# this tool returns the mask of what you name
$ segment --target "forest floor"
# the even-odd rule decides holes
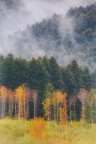
[[[43,139],[37,139],[32,137],[27,131],[29,122],[27,121],[22,120],[21,122],[18,122],[18,120],[14,120],[10,119],[6,118],[8,119],[0,120],[0,144],[96,144],[96,124],[94,124],[92,128],[89,123],[84,126],[79,122],[75,122],[69,123],[65,126],[61,125],[63,126],[58,125],[58,127],[55,122],[52,121],[47,128],[47,131],[45,133],[45,138]]]

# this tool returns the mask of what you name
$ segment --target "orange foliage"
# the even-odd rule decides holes
[[[40,118],[36,118],[30,122],[28,131],[29,131],[30,134],[34,137],[38,139],[42,139],[41,140],[45,138],[45,134],[47,123],[47,122],[43,120],[45,119]]]
[[[15,96],[14,91],[13,91],[9,89],[8,92],[8,100],[13,103],[15,100]]]
[[[6,100],[8,97],[8,89],[4,86],[3,85],[0,89],[0,90],[2,101],[6,101]]]
[[[57,104],[58,102],[58,104],[62,103],[67,95],[65,92],[65,94],[61,93],[63,92],[57,91],[53,94],[52,101],[53,105]]]
[[[0,100],[2,103],[2,117],[9,116],[10,113],[10,116],[14,116],[13,115],[17,116],[18,113],[18,118],[29,118],[29,107],[28,103],[34,100],[34,110],[35,114],[33,115],[36,115],[36,109],[37,95],[37,91],[35,90],[31,90],[30,88],[26,87],[23,85],[21,86],[20,86],[14,91],[11,90],[4,86],[0,86]]]

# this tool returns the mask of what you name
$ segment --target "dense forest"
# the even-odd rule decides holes
[[[94,72],[90,72],[88,67],[83,66],[79,66],[76,60],[73,60],[69,65],[63,66],[59,65],[54,57],[52,57],[48,58],[47,56],[41,57],[37,59],[33,58],[32,60],[28,61],[20,57],[16,57],[16,58],[11,54],[10,54],[6,56],[0,56],[0,79],[1,105],[1,109],[3,113],[3,117],[6,116],[10,116],[14,117],[18,112],[16,111],[22,112],[18,115],[25,116],[21,113],[23,112],[25,106],[26,111],[28,112],[26,118],[34,118],[34,112],[36,116],[43,116],[44,114],[44,110],[43,105],[45,100],[51,96],[58,95],[58,97],[62,97],[63,93],[66,97],[67,107],[66,106],[68,118],[69,120],[70,114],[70,101],[71,103],[71,109],[72,119],[74,119],[79,120],[81,116],[82,104],[82,95],[84,95],[84,98],[88,99],[91,92],[94,96],[95,91],[96,83],[95,85],[96,79],[96,74],[94,70]],[[26,104],[22,109],[18,109],[18,102],[19,100],[24,101],[24,97],[25,98],[25,102]],[[94,106],[94,114],[96,108],[93,102],[92,101],[92,106]],[[89,106],[87,104],[86,107],[88,111]],[[22,107],[22,102],[19,107],[19,108]],[[33,110],[35,106],[35,113]],[[26,97],[23,96],[26,95]]]

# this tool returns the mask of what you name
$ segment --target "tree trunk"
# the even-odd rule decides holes
[[[92,101],[91,103],[91,125],[93,128],[93,119],[92,108]]]
[[[71,103],[70,101],[70,105],[69,103],[70,107],[69,105],[70,117],[70,123],[72,121],[71,112]]]

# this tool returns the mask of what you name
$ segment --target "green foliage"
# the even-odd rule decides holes
[[[53,91],[59,90],[68,94],[68,98],[78,92],[80,88],[84,88],[90,90],[93,86],[93,84],[95,89],[95,83],[94,81],[95,77],[95,73],[93,73],[91,74],[88,68],[79,66],[76,60],[73,60],[70,64],[65,67],[59,65],[55,59],[54,57],[48,58],[46,55],[45,57],[36,59],[34,57],[32,60],[28,61],[25,60],[20,57],[14,58],[13,55],[9,54],[9,55],[5,57],[1,56],[0,59],[0,84],[1,86],[5,86],[8,88],[13,90],[23,84],[31,88],[32,89],[36,89],[38,92],[39,98],[38,96],[39,102],[38,101],[39,104],[38,109],[40,109],[39,116],[43,115],[42,101],[47,97],[53,93]],[[79,113],[80,115],[80,107],[77,103],[76,107],[78,107],[76,111],[77,115]],[[30,106],[30,110],[32,107],[33,106]],[[29,116],[31,114],[31,110],[30,112]]]
[[[88,68],[87,70],[88,70],[85,74],[85,68],[83,71],[83,68],[79,66],[77,62],[74,60],[73,60],[71,64],[70,64],[65,68],[62,69],[63,81],[63,85],[65,86],[65,90],[66,90],[68,94],[72,94],[77,91],[81,88],[86,87],[84,88],[89,88],[88,86],[92,85],[91,84],[91,83],[90,79],[91,75]]]
[[[45,85],[50,81],[50,79],[49,74],[41,60],[42,59],[36,59],[38,60],[34,59],[33,59],[29,62],[29,66],[28,79],[28,83],[29,87],[34,88],[32,89],[37,89],[40,93],[44,92]]]
[[[96,123],[96,100],[95,100],[92,105],[92,110],[89,105],[86,106],[85,111],[86,120],[87,122],[91,123],[91,114],[92,112],[93,122],[94,123]]]
[[[49,82],[46,86],[44,92],[44,99],[47,97],[51,97],[51,95],[52,95],[54,91],[54,87],[51,85],[53,84]]]
[[[95,89],[91,89],[88,96],[87,100],[86,109],[86,119],[87,121],[92,123],[96,122],[96,90]]]
[[[6,86],[10,88],[13,88],[13,79],[14,75],[13,71],[14,61],[13,55],[9,54],[9,55],[5,57],[6,58],[1,61],[0,75],[1,81],[0,79],[0,84]]]
[[[82,75],[81,73],[84,84],[84,87],[89,90],[91,89],[92,85],[92,76],[88,68],[89,67],[84,67],[82,70]]]
[[[1,62],[0,67],[1,65],[0,70],[0,85],[3,85],[11,89],[14,89],[21,85],[21,84],[26,82],[26,78],[27,66],[26,60],[25,60],[21,58],[16,58],[15,60],[12,54],[9,54],[9,55],[2,59]]]
[[[54,57],[51,57],[50,60],[50,72],[49,72],[51,76],[51,82],[53,85],[55,89],[62,89],[62,85],[63,83],[61,70],[59,66]]]

